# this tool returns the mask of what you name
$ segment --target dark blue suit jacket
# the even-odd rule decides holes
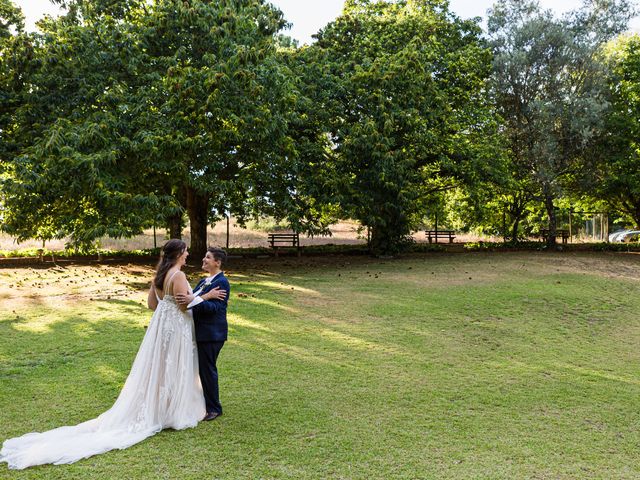
[[[230,294],[230,285],[223,273],[219,273],[213,280],[211,284],[204,287],[201,293],[203,294],[216,287],[226,290],[227,294],[224,300],[210,300],[202,302],[192,308],[195,327],[196,341],[214,341],[219,342],[227,340],[228,329],[227,316],[227,307]],[[194,292],[203,286],[205,279],[204,278],[195,286]]]

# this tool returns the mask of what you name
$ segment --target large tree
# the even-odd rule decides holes
[[[608,82],[611,98],[611,108],[607,119],[606,130],[601,139],[600,148],[593,159],[595,176],[586,180],[593,180],[586,183],[589,196],[605,200],[613,211],[623,213],[634,221],[636,228],[640,228],[640,36],[636,35],[619,38],[610,48],[608,57],[611,68]]]
[[[455,187],[462,180],[473,181],[484,176],[493,159],[489,139],[494,120],[486,99],[485,80],[489,74],[490,52],[480,40],[480,29],[476,23],[458,19],[448,11],[446,1],[426,0],[376,1],[364,0],[347,0],[342,15],[319,33],[317,43],[308,49],[307,58],[321,66],[313,81],[317,86],[313,95],[320,109],[328,111],[327,127],[332,144],[334,183],[331,191],[347,215],[358,220],[371,231],[371,248],[376,253],[392,253],[398,250],[409,235],[423,220],[434,194]]]
[[[153,99],[154,109],[148,111],[144,127],[140,129],[150,147],[161,154],[159,160],[169,168],[174,167],[175,188],[182,191],[191,226],[192,251],[201,252],[206,248],[206,227],[209,221],[230,211],[240,218],[265,207],[286,185],[285,177],[292,152],[292,143],[288,135],[288,117],[295,101],[295,93],[288,70],[279,62],[277,52],[277,34],[285,25],[282,13],[264,0],[222,1],[218,2],[198,1],[165,1],[157,3],[144,22],[148,61],[159,65],[163,75],[154,85],[157,96]]]
[[[132,150],[130,116],[124,98],[141,79],[133,67],[136,61],[131,19],[140,14],[141,2],[124,2],[95,1],[91,2],[68,2],[68,14],[56,20],[46,19],[40,22],[41,33],[32,35],[33,51],[29,70],[22,80],[28,93],[15,113],[15,127],[11,137],[19,146],[10,159],[9,173],[2,183],[5,200],[5,220],[2,228],[20,239],[32,237],[47,239],[69,236],[75,245],[87,245],[101,235],[126,236],[139,232],[170,197],[158,198],[144,180],[146,160]]]
[[[23,33],[24,23],[22,11],[9,0],[0,0],[0,169],[4,168],[14,149],[11,139],[12,133],[15,123],[14,116],[24,94],[24,75],[29,63],[30,51],[30,41]]]
[[[142,1],[70,0],[66,17],[42,23],[38,70],[30,79],[36,93],[25,108],[24,129],[36,125],[36,137],[13,162],[12,176],[4,185],[10,213],[5,229],[21,237],[33,236],[39,226],[50,224],[56,235],[69,235],[86,244],[102,234],[117,236],[133,234],[157,217],[178,219],[184,210],[190,219],[192,248],[198,255],[206,249],[206,224],[230,211],[241,218],[255,212],[276,209],[275,201],[296,189],[288,173],[297,153],[287,131],[297,95],[288,68],[278,59],[278,33],[285,25],[282,13],[264,0],[185,1],[171,0]],[[43,120],[35,122],[34,112]]]
[[[529,202],[534,200],[543,202],[547,213],[550,232],[548,239],[550,245],[555,244],[557,199],[562,195],[564,182],[573,175],[594,146],[604,126],[604,120],[608,105],[605,80],[606,76],[601,54],[603,44],[625,29],[632,12],[630,4],[625,0],[585,0],[583,8],[560,19],[554,17],[550,11],[542,10],[536,0],[498,0],[489,14],[488,29],[494,52],[493,88],[508,140],[515,188],[507,203],[517,221]]]

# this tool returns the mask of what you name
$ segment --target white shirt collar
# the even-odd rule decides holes
[[[193,293],[197,296],[204,288],[212,283],[213,279],[223,272],[221,271],[216,274],[211,276],[204,279],[204,283]],[[193,306],[197,304],[198,303],[193,303],[197,300],[195,300],[189,304],[187,308],[191,308]]]
[[[205,279],[205,283],[210,284],[213,280],[216,277],[222,273],[222,271],[221,271],[216,274],[208,277]]]

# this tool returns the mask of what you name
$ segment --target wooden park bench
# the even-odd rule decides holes
[[[556,238],[561,238],[563,244],[567,244],[568,243],[569,235],[569,230],[563,229],[556,229]],[[541,229],[540,232],[541,241],[546,242],[549,236],[550,229]]]
[[[278,255],[278,251],[279,247],[284,246],[289,247],[293,247],[297,248],[297,254],[299,257],[301,253],[300,249],[299,234],[295,232],[293,233],[269,233],[268,238],[269,246],[276,251],[275,252],[276,258]]]
[[[426,230],[425,233],[428,239],[429,244],[434,242],[437,243],[439,238],[449,238],[449,243],[453,243],[453,240],[456,238],[453,230]]]

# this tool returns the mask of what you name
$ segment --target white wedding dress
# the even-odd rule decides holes
[[[166,428],[178,430],[196,426],[206,413],[205,404],[198,372],[197,354],[192,316],[180,310],[173,296],[166,294],[163,299],[158,298],[158,304],[145,334],[129,375],[114,405],[98,417],[75,426],[65,426],[41,433],[31,433],[5,441],[0,452],[0,462],[7,462],[10,469],[19,469],[42,464],[66,464],[114,449],[125,449]]]

